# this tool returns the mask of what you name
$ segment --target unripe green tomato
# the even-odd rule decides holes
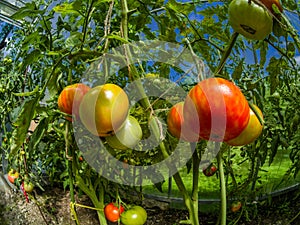
[[[145,224],[145,223],[147,219],[147,213],[145,209],[140,206],[133,206],[121,214],[121,223],[125,225],[141,225]]]
[[[135,147],[138,144],[142,137],[142,131],[141,127],[139,123],[133,116],[129,116],[126,120],[124,124],[121,129],[116,132],[115,135],[106,137],[106,140],[109,145],[113,148],[117,149],[124,150]]]
[[[34,188],[34,184],[32,182],[28,181],[24,181],[23,186],[24,186],[24,190],[28,193],[31,193],[32,192]]]
[[[241,34],[247,38],[257,40],[262,40],[268,35],[272,32],[273,23],[273,19],[271,14],[264,7],[257,4],[252,0],[250,4],[248,0],[233,0],[229,5],[229,23],[235,31]]]

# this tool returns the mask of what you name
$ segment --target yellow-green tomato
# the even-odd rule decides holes
[[[102,137],[110,136],[117,132],[121,127],[124,123],[128,115],[129,105],[129,101],[127,95],[122,88],[114,84],[107,84],[97,86],[88,91],[84,96],[80,104],[79,111],[80,120],[86,128],[88,130],[93,134]]]
[[[147,219],[147,213],[145,209],[143,207],[139,206],[133,206],[121,214],[121,223],[125,225],[141,225],[145,224],[145,223]]]
[[[135,147],[138,144],[142,137],[142,130],[140,125],[138,121],[132,116],[128,116],[124,124],[119,131],[116,132],[115,135],[106,137],[107,142],[112,148],[124,150]]]
[[[235,146],[241,146],[252,143],[253,141],[259,137],[262,132],[263,126],[260,122],[256,115],[253,111],[254,110],[250,109],[250,118],[248,123],[246,127],[237,137],[226,142],[228,145]],[[253,105],[253,106],[258,113],[261,118],[263,119],[263,115],[260,109],[255,105]]]
[[[271,33],[273,25],[273,19],[270,13],[262,6],[257,4],[253,1],[249,2],[248,0],[233,0],[229,5],[229,23],[235,31],[241,34],[247,38],[257,40],[262,40]]]
[[[31,193],[32,192],[34,188],[34,184],[32,182],[28,181],[24,181],[23,186],[24,186],[24,190],[28,193]]]

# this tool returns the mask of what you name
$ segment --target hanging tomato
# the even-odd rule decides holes
[[[229,5],[229,23],[235,31],[241,34],[247,38],[257,40],[262,40],[271,33],[273,25],[273,19],[271,14],[262,6],[257,4],[253,1],[249,2],[248,0],[233,0]]]

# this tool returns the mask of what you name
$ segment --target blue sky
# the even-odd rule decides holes
[[[297,14],[286,11],[285,12],[286,16],[289,18],[292,24],[298,32],[299,35],[300,33],[300,24],[299,19]],[[245,54],[246,63],[253,63],[253,57],[249,50],[249,54],[248,52],[243,53]],[[223,4],[220,2],[212,2],[214,3],[203,4],[199,5],[197,11],[202,9],[209,5],[214,5]],[[270,47],[270,50],[268,54],[268,58],[272,56],[278,57],[280,56],[279,53]],[[190,20],[197,19],[202,20],[201,15],[200,15],[195,12],[190,14]],[[300,64],[300,53],[298,52],[295,58],[298,64]],[[157,26],[153,20],[153,24],[150,25],[151,29],[156,30],[157,30]],[[0,21],[0,32],[2,32],[2,27],[3,27],[5,23],[1,22],[1,19]],[[178,0],[178,2],[191,2],[193,1],[185,0]],[[60,0],[53,2],[53,4],[60,2]]]

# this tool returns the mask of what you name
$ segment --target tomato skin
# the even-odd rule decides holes
[[[257,4],[252,0],[250,5],[248,0],[234,0],[230,2],[228,10],[229,16],[229,23],[235,31],[241,34],[247,38],[255,40],[262,40],[268,35],[272,32],[273,23],[273,19],[269,12],[262,6]]]
[[[81,101],[83,97],[91,88],[84,84],[80,83],[70,85],[66,86],[60,94],[58,98],[58,108],[63,112],[69,114],[74,114],[77,120],[79,117],[79,108]],[[65,117],[70,121],[72,121],[72,117]]]
[[[80,105],[79,110],[80,119],[84,126],[93,134],[97,136],[104,137],[112,135],[119,130],[124,123],[128,115],[129,107],[129,101],[127,95],[122,88],[114,84],[104,84],[93,88],[84,96]]]
[[[233,83],[222,78],[209,78],[200,82],[190,90],[185,100],[183,112],[185,120],[192,131],[199,134],[202,139],[216,141],[220,142],[232,139],[239,135],[247,125],[249,120],[250,114],[249,115],[250,109],[247,100],[238,87]]]
[[[33,191],[34,187],[33,183],[29,181],[24,181],[23,184],[24,189],[27,193],[31,193]]]
[[[193,132],[185,125],[184,121],[183,110],[184,102],[180,102],[172,106],[167,116],[167,124],[169,132],[175,137],[182,140],[190,142],[196,142],[200,139],[199,135]]]
[[[233,202],[231,205],[230,210],[235,213],[236,212],[238,212],[242,206],[242,203],[239,201],[235,201],[237,202]]]
[[[250,118],[246,128],[235,138],[230,140],[226,142],[228,145],[235,146],[241,146],[252,143],[253,141],[259,137],[262,132],[263,128],[263,126],[260,122],[255,113],[250,108]],[[263,119],[263,115],[260,109],[255,105],[253,105],[253,106],[259,114],[262,119]]]
[[[12,169],[8,172],[8,173],[7,177],[10,183],[14,184],[15,180],[15,179],[19,178],[19,173],[16,171]]]
[[[143,134],[142,131],[141,127],[137,120],[132,116],[128,116],[124,124],[115,134],[116,135],[106,137],[106,140],[109,145],[113,148],[117,149],[124,150],[135,147],[138,144],[141,139]]]
[[[215,165],[211,164],[207,167],[208,168],[203,169],[203,174],[208,177],[212,176],[216,173],[217,169],[217,167]]]
[[[147,218],[147,213],[145,209],[143,207],[139,206],[133,206],[127,210],[123,213],[121,215],[121,223],[125,225],[142,225],[146,222]]]
[[[276,5],[280,12],[283,12],[283,10],[280,0],[260,0],[262,4],[263,4],[276,16],[278,16],[278,14],[275,14],[277,13],[273,10],[273,6],[271,5],[275,4]]]
[[[125,210],[123,206],[121,204],[119,209],[119,206],[112,202],[110,203],[109,203],[105,206],[104,211],[104,212],[106,219],[110,221],[111,222],[117,222],[119,220],[120,216]]]

